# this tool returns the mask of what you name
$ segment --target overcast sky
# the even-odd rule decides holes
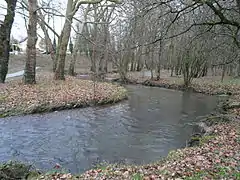
[[[16,13],[13,26],[12,28],[12,32],[11,33],[14,38],[20,40],[24,39],[27,35],[27,33],[25,23],[25,21],[22,14]],[[55,30],[59,35],[60,33],[64,22],[64,18],[59,17],[55,17]],[[2,0],[0,0],[0,20],[4,20],[4,14],[5,16],[7,12],[6,9],[6,2]],[[61,8],[58,8],[58,12],[59,11],[63,14],[65,13],[64,6],[65,8],[66,1],[64,0],[59,0],[57,1],[61,3]],[[38,27],[38,34],[42,37],[44,37],[42,32],[39,26]],[[52,31],[49,31],[50,37],[53,38],[53,33],[50,32]],[[49,25],[52,27],[53,25],[53,21],[50,21]],[[19,11],[22,13],[24,12],[22,11],[17,8],[17,11]],[[26,15],[28,15],[28,13],[29,12],[25,11]],[[18,5],[19,7],[19,4]]]
[[[19,4],[17,4],[16,13],[13,26],[12,29],[11,34],[15,39],[20,40],[24,39],[27,37],[27,33],[24,19],[22,13],[26,14],[28,17],[28,13],[25,9],[25,11],[23,11]],[[58,14],[65,15],[65,10],[67,2],[67,0],[52,0],[51,3],[53,7],[57,12],[58,10]],[[55,30],[58,34],[60,34],[65,20],[64,17],[55,16],[54,18]],[[7,13],[6,8],[7,5],[5,1],[1,0],[0,1],[0,20],[4,20],[4,17],[6,14]],[[84,12],[81,9],[85,8],[87,6],[82,6],[75,16],[77,19],[82,20],[83,17],[81,12]],[[39,36],[44,38],[44,35],[42,31],[38,25],[38,34]],[[54,35],[50,30],[48,31],[51,39],[53,40]],[[76,25],[77,21],[73,21],[72,28],[73,26],[76,30]],[[52,28],[53,26],[53,20],[50,20],[49,24]],[[72,36],[70,37],[72,37],[76,34],[73,29],[71,33]],[[39,4],[43,4],[41,2],[45,0],[38,0]],[[38,42],[39,42],[41,38],[38,38]]]

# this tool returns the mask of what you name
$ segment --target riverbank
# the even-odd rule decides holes
[[[240,94],[240,78],[236,78],[228,76],[226,76],[222,83],[221,78],[221,76],[209,76],[197,78],[193,78],[192,82],[188,88],[184,87],[184,81],[182,76],[175,76],[171,77],[169,72],[165,70],[161,70],[161,76],[160,80],[156,80],[156,77],[152,80],[150,79],[151,77],[148,71],[138,72],[128,72],[127,76],[127,80],[128,80],[126,83],[133,84],[140,84],[146,86],[158,87],[163,88],[178,90],[184,91],[186,90],[194,92],[212,95],[233,95]],[[112,81],[122,83],[120,77],[117,73],[111,73],[107,74],[107,79],[109,79]]]
[[[238,92],[234,92],[235,95],[222,107],[225,114],[220,114],[212,115],[202,121],[206,126],[203,131],[204,135],[193,139],[198,141],[198,146],[184,148],[169,153],[168,157],[149,164],[141,166],[113,165],[101,165],[94,169],[89,170],[81,175],[74,175],[64,172],[58,164],[53,170],[48,173],[40,173],[32,171],[24,173],[24,177],[28,177],[28,179],[36,179],[51,180],[64,179],[68,180],[85,179],[104,179],[143,180],[166,179],[240,179],[240,163],[240,127],[239,123],[240,119],[239,115],[240,110],[238,105],[240,100]],[[0,167],[0,175],[3,174]]]
[[[223,123],[211,126],[211,132],[207,136],[203,136],[201,140],[200,146],[186,148],[170,152],[167,158],[147,165],[139,166],[110,165],[106,167],[88,171],[79,177],[79,179],[129,179],[144,180],[167,179],[192,179],[196,180],[205,179],[240,179],[240,174],[239,165],[240,159],[239,126],[239,122],[233,122],[229,123]]]
[[[48,74],[49,75],[41,75],[37,77],[37,85],[23,85],[20,79],[10,81],[5,84],[1,84],[0,101],[0,117],[4,117],[14,115],[28,114],[45,112],[84,107],[98,105],[108,104],[115,103],[127,98],[127,92],[124,88],[120,86],[102,82],[95,82],[87,80],[81,80],[73,77],[67,76],[65,81],[54,81],[52,75]]]
[[[147,80],[143,82],[139,83],[146,86],[160,87],[169,89],[182,90],[189,90],[193,92],[208,94],[213,95],[224,95],[222,94],[229,95],[234,95],[239,94],[240,90],[240,85],[236,83],[230,83],[232,82],[227,83],[223,83],[215,81],[216,82],[207,81],[203,81],[197,80],[193,81],[189,87],[188,88],[184,87],[183,82],[179,79],[180,80],[162,79],[158,81],[151,80]]]
[[[235,107],[231,106],[231,101],[223,105],[225,110],[223,114],[213,114],[201,120],[200,124],[204,124],[201,131],[201,136],[190,138],[198,141],[197,145],[173,151],[164,159],[145,165],[133,166],[121,164],[100,165],[80,175],[74,175],[64,171],[60,165],[56,164],[53,170],[52,170],[47,173],[40,173],[20,165],[7,167],[2,170],[0,165],[0,178],[4,180],[1,176],[3,174],[9,176],[8,172],[13,172],[8,168],[12,169],[16,178],[20,174],[30,180],[36,179],[51,180],[63,179],[68,180],[87,179],[108,179],[131,180],[144,180],[167,179],[192,179],[196,180],[205,179],[234,179],[238,180],[240,176],[240,118]],[[19,166],[21,170],[28,171],[24,172],[17,170]]]

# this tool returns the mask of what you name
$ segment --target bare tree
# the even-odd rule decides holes
[[[14,19],[15,15],[15,11],[17,0],[5,0],[7,4],[7,13],[3,22],[1,23],[0,24],[0,83],[4,83],[5,81],[8,70],[9,55],[10,47],[10,38],[12,26]]]
[[[97,4],[102,2],[102,0],[78,0],[72,1],[74,0],[68,0],[66,11],[65,23],[64,24],[60,37],[58,41],[58,45],[56,57],[57,66],[56,67],[55,74],[54,78],[57,80],[63,80],[65,79],[64,74],[65,61],[67,48],[71,31],[71,27],[74,15],[78,10],[81,4]],[[108,0],[109,2],[113,2],[116,3],[120,1],[116,0]]]
[[[84,21],[82,26],[82,30],[80,27],[80,22],[78,22],[77,27],[77,31],[76,38],[74,46],[72,55],[69,66],[68,74],[72,76],[76,75],[75,74],[75,65],[78,54],[79,51],[81,54],[82,49],[80,48],[83,47],[83,44],[80,43],[84,43],[83,38],[84,40],[83,34],[85,33],[83,33],[86,28],[87,24],[87,17],[90,10],[90,6],[89,4],[84,13]]]
[[[23,80],[25,84],[35,84],[36,82],[35,75],[36,77],[36,51],[37,33],[37,0],[28,0],[29,14],[29,20],[27,32],[28,33],[27,48],[27,56],[24,73]]]

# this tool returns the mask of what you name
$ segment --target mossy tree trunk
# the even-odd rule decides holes
[[[15,15],[15,11],[17,0],[5,0],[7,4],[7,13],[3,22],[0,26],[0,83],[4,83],[5,81],[8,70],[9,55],[10,47],[10,38],[12,26],[14,19]]]

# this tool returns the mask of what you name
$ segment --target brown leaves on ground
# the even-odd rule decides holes
[[[227,94],[236,95],[240,93],[240,84],[238,83],[233,83],[230,81],[227,83],[222,83],[218,81],[214,81],[207,79],[208,80],[204,79],[198,78],[200,79],[193,79],[195,80],[191,83],[190,88],[194,89],[194,91],[201,93],[209,94],[213,95],[220,94]],[[169,86],[167,87],[173,87],[173,89],[178,89],[182,88],[183,84],[183,80],[179,78],[168,78],[164,79],[160,79],[159,81],[150,81],[152,85],[156,84],[156,86],[160,86],[160,84],[163,87]]]
[[[221,77],[219,76],[205,76],[207,77],[195,78],[193,79],[190,86],[194,91],[201,93],[209,94],[213,95],[220,94],[229,94],[233,95],[240,94],[240,79],[236,78],[228,77],[225,78],[224,82],[221,82]],[[170,75],[167,71],[163,71],[161,75],[161,79],[159,80],[151,80],[147,77],[142,75],[138,72],[134,72],[130,73],[129,74],[128,78],[131,80],[136,81],[141,84],[147,85],[156,86],[173,89],[183,89],[184,82],[182,76],[174,77],[170,77]],[[147,81],[149,83],[143,83]]]
[[[230,80],[222,83],[222,82],[219,81],[206,79],[202,78],[203,79],[199,78],[201,79],[194,79],[191,86],[198,92],[203,93],[215,95],[216,94],[225,94],[236,95],[240,93],[240,83],[233,81]]]
[[[15,114],[29,113],[36,112],[47,111],[52,109],[77,107],[90,105],[93,104],[102,104],[110,102],[116,102],[126,97],[126,90],[122,87],[114,85],[107,83],[95,83],[91,81],[77,79],[73,77],[66,77],[66,81],[54,81],[52,76],[47,75],[38,77],[36,85],[24,85],[21,81],[15,80],[1,86],[0,99],[1,104],[0,107],[0,116]]]

